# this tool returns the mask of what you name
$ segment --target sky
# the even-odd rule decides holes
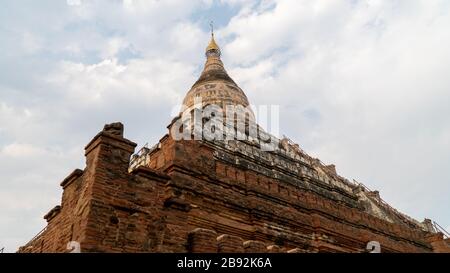
[[[205,60],[204,51],[209,39],[209,21],[215,21],[215,37],[222,50],[222,59],[229,74],[245,92],[252,105],[280,105],[280,132],[298,143],[303,150],[327,164],[336,164],[339,175],[362,182],[372,190],[379,190],[382,198],[396,208],[420,221],[429,217],[450,231],[450,76],[450,1],[444,0],[216,0],[187,1],[183,0],[96,0],[22,1],[4,0],[0,12],[0,198],[0,248],[5,247],[5,252],[14,252],[46,226],[43,215],[60,202],[62,190],[59,184],[73,169],[85,167],[84,146],[108,123],[119,121],[125,125],[125,136],[140,146],[156,143],[166,132],[173,111],[200,74]]]

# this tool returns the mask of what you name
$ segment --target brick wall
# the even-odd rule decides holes
[[[105,127],[85,148],[86,166],[83,170],[76,170],[60,183],[64,190],[60,206],[50,211],[46,216],[48,223],[46,230],[19,250],[19,252],[65,252],[70,241],[80,242],[81,252],[282,252],[287,253],[310,252],[364,252],[368,241],[380,241],[382,252],[450,252],[449,244],[441,237],[403,225],[391,223],[365,213],[360,207],[352,195],[346,192],[336,192],[333,188],[307,187],[313,181],[304,176],[273,175],[269,167],[231,151],[224,150],[222,146],[200,141],[175,141],[169,136],[163,136],[160,147],[152,152],[149,166],[137,168],[130,173],[128,169],[130,156],[134,151],[136,144],[124,138],[122,124],[112,124]]]

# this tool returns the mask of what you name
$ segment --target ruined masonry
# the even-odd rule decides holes
[[[318,160],[309,156],[296,144],[286,138],[280,139],[275,151],[263,151],[257,142],[250,140],[211,141],[203,140],[175,140],[169,132],[152,148],[145,147],[134,155],[137,144],[123,137],[123,124],[115,123],[105,126],[85,148],[86,165],[84,169],[76,169],[61,182],[63,192],[61,204],[53,208],[44,217],[48,225],[18,252],[70,252],[76,250],[83,252],[253,252],[311,253],[324,252],[368,252],[368,242],[379,244],[382,252],[450,252],[450,240],[436,229],[431,220],[419,222],[397,211],[384,202],[377,191],[370,191],[364,185],[350,181],[338,175],[334,165],[325,165]],[[220,50],[213,37],[206,51],[207,58],[204,70],[184,99],[184,104],[191,108],[196,97],[201,97],[204,104],[233,105],[249,105],[246,95],[227,74],[220,58]],[[170,132],[173,120],[168,127]]]

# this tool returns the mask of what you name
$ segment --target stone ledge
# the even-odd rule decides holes
[[[48,222],[53,219],[56,215],[58,215],[61,210],[61,206],[58,205],[56,206],[47,213],[43,218]]]
[[[161,180],[166,181],[171,179],[171,177],[165,173],[145,166],[140,166],[135,169],[131,171],[131,175],[132,174],[139,176]]]
[[[72,173],[67,176],[60,184],[60,186],[64,189],[68,186],[74,181],[78,178],[84,174],[83,170],[77,169],[75,169]]]
[[[112,144],[115,142],[127,145],[125,146],[130,146],[133,148],[132,153],[137,145],[136,143],[124,138],[121,136],[115,135],[108,132],[102,131],[101,130],[85,147],[85,155],[89,154],[90,150],[91,151],[101,143],[96,141],[98,140],[102,137],[106,138],[106,140],[112,140],[113,142],[108,144],[114,145]],[[120,147],[118,148],[122,148],[124,147]]]

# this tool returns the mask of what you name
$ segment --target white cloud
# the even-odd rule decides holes
[[[326,162],[336,164],[339,172],[380,190],[381,196],[401,210],[417,218],[430,217],[445,226],[449,225],[448,211],[450,187],[447,167],[450,162],[449,81],[450,47],[450,3],[446,1],[368,1],[309,1],[305,0],[255,1],[228,0],[218,2],[217,7],[232,6],[235,13],[225,27],[216,29],[216,36],[223,50],[223,60],[230,74],[244,90],[253,104],[279,104],[281,108],[281,132],[298,141],[302,148]],[[0,45],[0,70],[0,199],[6,210],[0,211],[0,246],[16,247],[32,237],[43,225],[42,215],[59,202],[60,192],[58,184],[72,169],[84,167],[83,146],[100,130],[104,123],[121,120],[125,125],[126,136],[142,144],[155,141],[165,133],[172,106],[180,102],[199,74],[208,37],[207,26],[191,17],[192,13],[207,11],[214,3],[209,1],[80,1],[79,5],[71,6],[66,3],[55,12],[44,2],[26,5],[12,0],[0,12],[3,24],[0,33],[5,38]],[[4,10],[16,10],[14,17]]]
[[[47,81],[49,85],[53,88],[55,92],[61,92],[71,103],[80,105],[78,107],[92,107],[92,105],[109,105],[118,101],[141,102],[150,106],[156,104],[160,101],[165,101],[169,104],[175,104],[187,90],[187,86],[185,83],[192,82],[192,76],[195,67],[190,64],[160,59],[144,60],[146,59],[134,59],[123,65],[118,63],[117,59],[106,59],[95,64],[89,65],[64,61],[48,76]]]
[[[449,142],[446,138],[450,125],[447,118],[450,114],[448,108],[450,82],[445,75],[449,68],[450,50],[450,36],[445,29],[450,23],[448,4],[444,1],[435,1],[431,4],[423,1],[360,1],[356,2],[334,1],[280,1],[277,6],[262,13],[248,13],[232,19],[225,33],[236,38],[224,48],[236,65],[246,64],[232,70],[232,74],[241,85],[255,104],[271,102],[283,105],[283,131],[300,142],[306,150],[330,163],[335,163],[343,175],[356,178],[381,191],[382,196],[401,209],[419,218],[438,213],[444,220],[446,197],[442,192],[449,192],[448,179],[443,162],[449,162]],[[269,69],[271,77],[261,77],[261,66],[264,62]],[[434,187],[430,187],[422,181],[431,181]]]
[[[16,158],[24,157],[28,157],[45,156],[45,151],[39,148],[29,144],[12,143],[12,144],[7,145],[0,150],[0,154],[1,153],[7,157],[18,157]]]
[[[66,1],[69,6],[78,6],[82,4],[82,1],[80,0],[68,0]]]
[[[42,42],[40,38],[36,35],[29,32],[24,32],[22,35],[22,45],[23,51],[29,54],[32,54],[37,52],[43,48]]]

